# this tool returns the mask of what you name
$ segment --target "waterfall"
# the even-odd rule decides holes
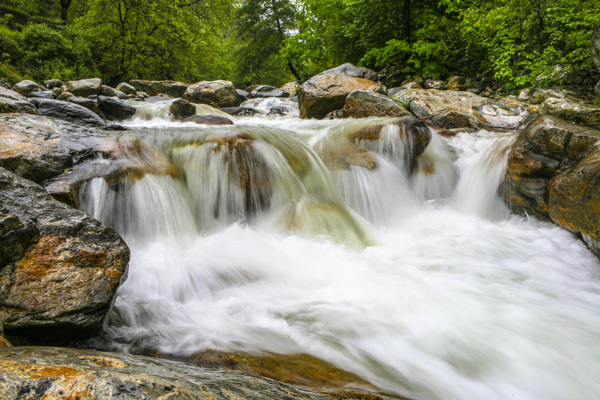
[[[168,354],[187,355],[208,349],[256,353],[309,354],[359,375],[383,390],[413,399],[594,399],[600,397],[600,313],[600,263],[574,235],[548,223],[512,216],[496,194],[515,133],[461,133],[448,139],[411,121],[395,123],[385,119],[305,121],[292,116],[237,118],[233,127],[191,126],[158,118],[132,121],[120,141],[132,136],[148,149],[138,162],[169,167],[144,169],[118,183],[93,178],[81,189],[81,207],[122,234],[132,249],[129,277],[120,289],[106,330],[115,347],[127,352],[154,348]]]

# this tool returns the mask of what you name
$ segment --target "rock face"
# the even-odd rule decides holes
[[[130,83],[137,91],[144,92],[151,96],[156,96],[160,94],[166,94],[172,97],[182,97],[189,85],[181,82],[168,80],[162,81],[155,81],[141,80],[135,79],[130,81]]]
[[[129,250],[119,235],[83,212],[69,207],[55,200],[38,185],[4,169],[0,169],[0,195],[2,202],[0,217],[4,222],[2,232],[3,239],[15,244],[14,249],[2,254],[3,263],[0,267],[0,320],[9,336],[26,337],[37,343],[91,336],[99,333],[129,260]]]
[[[542,116],[537,119],[521,133],[511,150],[507,167],[507,172],[500,191],[515,213],[532,215],[543,220],[552,221],[573,232],[580,233],[591,249],[600,257],[600,220],[598,216],[598,208],[600,204],[600,152],[597,147],[600,142],[600,131],[566,122],[552,116]]]
[[[49,347],[14,347],[0,350],[0,397],[5,400],[14,400],[27,398],[62,399],[107,399],[111,398],[124,400],[145,399],[236,399],[258,400],[275,399],[289,400],[302,399],[313,400],[344,399],[381,400],[389,397],[353,389],[310,389],[256,377],[236,371],[214,371],[180,362],[137,356],[86,350],[53,348]]]
[[[114,140],[105,132],[90,128],[83,127],[59,120],[52,119],[40,116],[13,114],[0,115],[0,166],[9,170],[25,178],[38,183],[63,173],[65,169],[95,153],[109,153],[115,148]]]
[[[336,73],[325,73],[314,76],[302,85],[299,92],[298,97],[301,118],[324,118],[329,112],[341,109],[344,105],[347,95],[356,90],[362,89],[375,92],[385,93],[385,88],[381,85],[373,81],[362,78],[353,77]]]
[[[24,113],[37,114],[35,107],[25,97],[18,93],[9,89],[0,86],[0,113],[11,113],[15,112],[20,113]]]
[[[106,126],[106,122],[95,113],[88,109],[80,105],[68,102],[57,100],[35,98],[30,101],[37,106],[39,114],[46,116],[59,118],[68,121],[79,124],[101,127]]]
[[[343,108],[340,113],[343,117],[364,118],[372,116],[387,117],[395,117],[395,118],[412,115],[409,111],[403,108],[400,104],[389,97],[375,92],[364,90],[358,90],[350,93],[347,97]]]
[[[98,78],[93,78],[91,79],[87,79],[75,81],[68,81],[65,85],[65,90],[77,96],[81,96],[86,97],[98,94],[102,85],[102,80]]]
[[[201,81],[190,86],[184,93],[183,98],[188,101],[193,103],[206,104],[216,108],[233,107],[240,106],[241,100],[235,88],[231,82],[222,80],[216,81]]]
[[[435,127],[447,129],[460,128],[491,129],[517,129],[527,121],[528,113],[524,107],[516,106],[509,106],[493,102],[488,99],[470,92],[428,89],[414,89],[402,91],[393,97],[406,107],[415,115]]]
[[[600,24],[598,24],[595,28],[593,34],[592,32],[590,48],[592,57],[592,59],[599,70],[600,70]]]

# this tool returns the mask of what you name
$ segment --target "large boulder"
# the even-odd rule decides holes
[[[39,85],[36,83],[32,81],[28,80],[23,80],[14,85],[12,89],[13,90],[20,94],[24,96],[26,96],[35,91],[39,91],[40,89]]]
[[[592,59],[596,66],[600,71],[600,23],[595,28],[592,34],[591,39],[590,47]]]
[[[100,107],[98,103],[98,99],[87,98],[87,97],[74,96],[64,96],[67,98],[64,100],[84,107],[88,109],[96,114],[100,115]],[[64,92],[67,93],[69,92]]]
[[[84,125],[100,127],[106,126],[106,122],[102,118],[92,111],[87,108],[77,104],[58,100],[35,98],[30,100],[38,109],[40,115],[58,118],[71,122]]]
[[[137,91],[144,92],[151,96],[156,96],[160,94],[165,94],[174,97],[182,97],[189,85],[178,81],[167,80],[161,81],[154,81],[134,79],[129,82]]]
[[[0,115],[0,166],[35,182],[40,182],[61,174],[68,168],[85,158],[101,153],[108,154],[115,148],[114,139],[104,131],[75,125],[62,120],[47,118],[42,116],[15,114]]]
[[[576,101],[571,101],[565,98],[548,98],[543,104],[540,110],[542,113],[552,115],[567,120],[579,123],[592,124],[600,124],[600,107]]]
[[[0,86],[0,113],[23,113],[38,114],[33,104],[27,100],[24,96],[14,91]]]
[[[137,91],[136,90],[133,86],[125,82],[122,82],[117,85],[116,90],[117,90],[127,95],[131,95],[135,96]]]
[[[487,129],[517,129],[528,121],[528,112],[523,106],[510,106],[498,103],[470,92],[448,90],[424,89],[412,89],[400,92],[393,97],[407,108],[415,115],[435,127],[445,129],[464,128]]]
[[[0,167],[0,193],[3,199],[0,215],[3,241],[13,244],[11,250],[2,252],[0,268],[0,321],[7,335],[26,338],[30,342],[45,343],[56,341],[67,341],[96,335],[101,332],[104,319],[110,307],[129,260],[129,250],[119,235],[85,213],[67,206],[55,200],[40,186]]]
[[[65,85],[65,90],[77,96],[81,96],[86,97],[99,94],[100,89],[102,85],[102,80],[99,78],[93,78],[89,79],[86,79],[74,81],[68,81]]]
[[[230,81],[219,80],[215,81],[204,81],[198,82],[190,86],[185,92],[183,96],[184,99],[190,102],[200,104],[207,104],[215,108],[236,107],[240,105],[241,100],[233,84]]]
[[[277,88],[272,86],[264,85],[260,85],[254,89],[250,94],[249,98],[264,98],[275,97],[279,98],[286,97],[290,97],[290,93],[282,89]]]
[[[541,116],[521,132],[510,152],[507,167],[507,171],[500,192],[508,202],[513,212],[523,215],[532,215],[542,220],[553,221],[561,226],[574,232],[581,233],[592,250],[600,257],[600,220],[597,215],[600,204],[600,154],[597,147],[600,142],[600,131],[588,127],[572,124],[551,116]]]
[[[402,107],[400,103],[385,95],[367,90],[357,90],[350,93],[347,97],[345,101],[344,107],[339,114],[344,117],[363,118],[374,116],[383,117],[392,117],[396,118],[413,115],[409,111]]]
[[[169,112],[173,117],[173,118],[177,120],[181,120],[191,116],[195,115],[197,110],[195,105],[191,103],[184,99],[179,99],[171,103]]]
[[[87,350],[46,347],[15,347],[0,350],[0,397],[5,400],[18,400],[27,398],[60,399],[114,399],[127,400],[150,399],[232,399],[259,400],[270,399],[293,400],[312,400],[345,399],[382,400],[391,398],[380,394],[349,388],[309,388],[253,376],[239,371],[216,371],[181,362],[140,356]]]
[[[357,67],[350,63],[346,63],[341,65],[325,71],[319,73],[319,75],[328,74],[341,74],[349,76],[354,77],[362,78],[374,81],[379,81],[379,77],[377,73],[365,67]]]
[[[99,94],[108,97],[116,97],[122,100],[124,99],[128,99],[129,97],[128,95],[119,90],[106,85],[102,85],[100,89],[100,90]]]
[[[132,117],[136,114],[136,108],[123,102],[118,97],[112,97],[98,96],[98,102],[100,110],[105,117],[110,120],[115,121],[120,121],[128,119]]]
[[[298,97],[301,118],[316,118],[321,119],[325,117],[329,112],[341,109],[344,105],[347,95],[356,90],[362,89],[375,92],[385,93],[385,87],[371,80],[335,73],[326,73],[317,75],[308,80],[301,86]]]

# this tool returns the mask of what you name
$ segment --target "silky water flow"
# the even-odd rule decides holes
[[[410,156],[411,141],[402,140],[395,125],[382,128],[380,140],[357,143],[370,150],[375,169],[351,164],[346,168],[327,168],[318,149],[343,147],[345,132],[373,121],[319,121],[270,116],[235,118],[235,126],[211,127],[168,121],[162,112],[168,101],[140,110],[142,116],[129,122],[128,133],[171,162],[178,174],[149,174],[114,187],[95,177],[82,190],[81,208],[118,230],[132,249],[129,276],[119,291],[106,333],[123,352],[142,347],[185,356],[208,349],[256,353],[309,354],[354,373],[383,390],[416,399],[600,399],[600,264],[576,236],[550,223],[514,216],[497,194],[515,133],[462,133],[449,139],[433,133],[425,152],[414,160]]]

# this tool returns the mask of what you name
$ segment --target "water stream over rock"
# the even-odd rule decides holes
[[[80,207],[121,233],[132,250],[129,277],[120,290],[106,331],[120,350],[151,348],[180,356],[211,350],[254,353],[309,354],[353,373],[384,390],[414,399],[594,399],[600,397],[600,266],[597,258],[574,235],[552,224],[513,216],[497,195],[513,133],[461,133],[449,139],[427,130],[426,135],[412,124],[381,119],[319,121],[269,115],[233,118],[234,126],[208,126],[164,120],[170,103],[156,102],[127,124],[131,129],[123,135],[139,138],[146,147],[166,158],[179,173],[152,174],[111,185],[101,178],[90,179],[81,190]],[[365,126],[380,125],[375,135],[364,133]],[[250,107],[271,107],[260,101]]]

